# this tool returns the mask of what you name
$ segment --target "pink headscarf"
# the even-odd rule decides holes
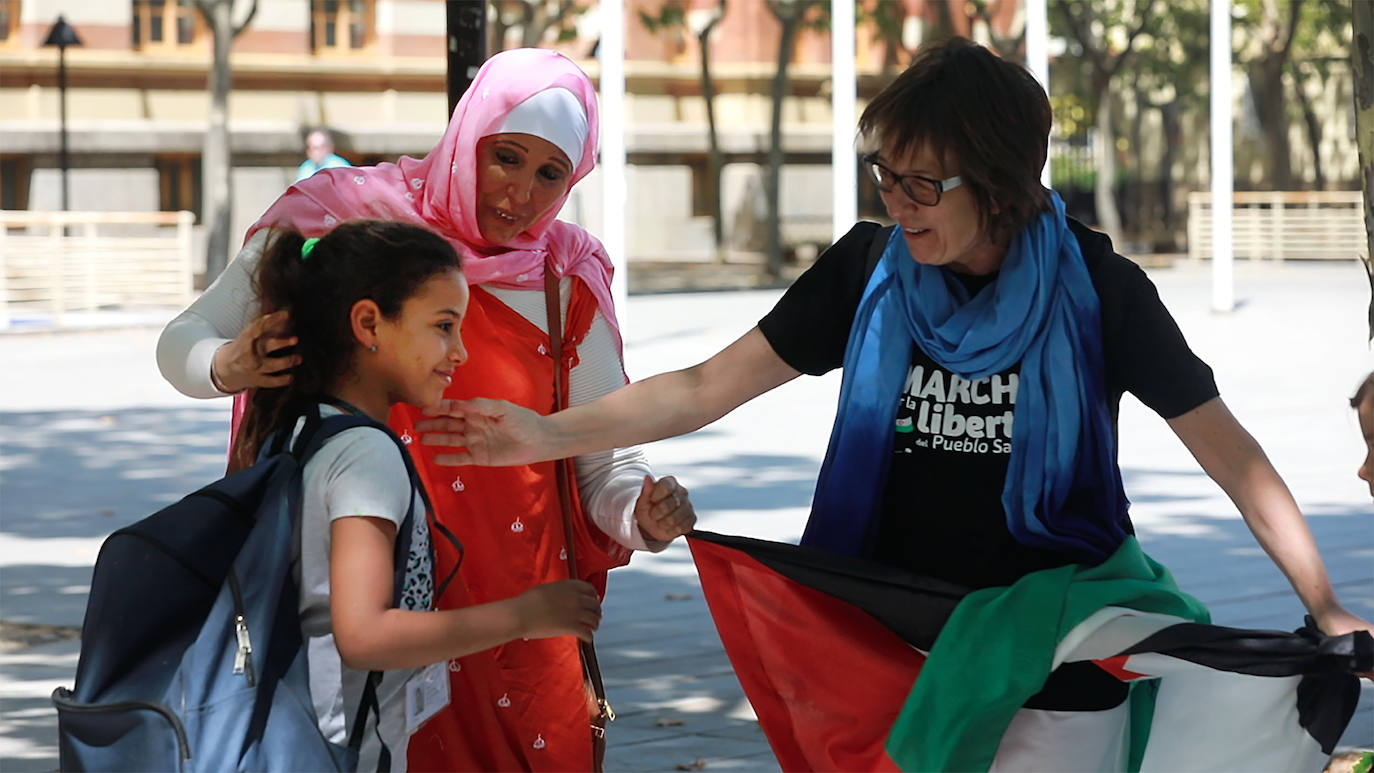
[[[575,63],[555,51],[527,48],[497,53],[484,64],[458,104],[439,144],[422,159],[403,157],[395,164],[325,169],[289,188],[248,231],[248,238],[260,229],[289,224],[308,236],[321,236],[339,222],[360,218],[377,218],[410,222],[428,226],[451,243],[463,259],[463,271],[470,283],[515,289],[542,290],[546,256],[551,255],[557,276],[578,276],[588,285],[619,344],[620,334],[610,293],[612,265],[600,242],[582,228],[556,219],[567,193],[542,218],[508,244],[494,245],[483,237],[475,217],[477,140],[496,132],[512,109],[533,95],[552,88],[565,88],[584,106],[588,128],[582,155],[571,177],[570,188],[589,173],[595,164],[599,128],[596,95],[589,78]]]

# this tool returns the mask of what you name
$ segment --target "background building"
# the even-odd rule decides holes
[[[785,10],[800,14],[786,70],[781,126],[786,158],[780,197],[784,243],[807,255],[830,240],[830,74],[827,0],[625,0],[627,149],[630,163],[627,224],[630,258],[705,258],[714,252],[712,215],[719,201],[726,251],[753,252],[763,247],[766,206],[761,173],[768,149]],[[52,210],[59,205],[57,51],[40,45],[59,12],[77,30],[83,45],[67,50],[71,210],[202,210],[202,155],[209,104],[210,32],[192,0],[0,0],[0,209]],[[257,11],[233,45],[229,118],[233,165],[233,234],[240,234],[291,181],[304,153],[304,133],[317,124],[334,130],[339,153],[357,165],[426,153],[442,133],[446,118],[444,35],[445,3],[429,0],[236,0],[234,20]],[[1203,0],[1158,9],[1168,23],[1141,37],[1134,65],[1122,67],[1110,93],[1123,225],[1140,245],[1175,247],[1186,192],[1206,184],[1206,114],[1187,101],[1204,90],[1159,76],[1161,62],[1182,66],[1192,59],[1185,11]],[[921,41],[953,32],[974,37],[1013,58],[1023,57],[1024,8],[1019,0],[859,0],[857,52],[861,102],[904,65]],[[1295,65],[1285,87],[1318,122],[1316,141],[1295,112],[1289,131],[1296,186],[1355,187],[1356,158],[1349,74],[1338,53],[1349,21],[1309,41],[1309,78]],[[600,16],[596,0],[487,0],[491,48],[535,44],[562,49],[596,78]],[[1084,95],[1088,57],[1071,36],[1061,33],[1052,72],[1059,131],[1055,185],[1069,194],[1093,181],[1094,99]],[[1238,60],[1238,188],[1264,185],[1266,149]],[[717,140],[722,164],[719,186],[712,174],[698,35],[708,25]],[[576,189],[562,216],[598,231],[602,219],[599,179],[595,173]],[[880,214],[875,192],[860,185],[860,213]],[[1115,0],[1091,4],[1110,33]],[[1070,200],[1083,216],[1093,219],[1091,193]],[[1312,159],[1325,160],[1323,180],[1311,180]]]

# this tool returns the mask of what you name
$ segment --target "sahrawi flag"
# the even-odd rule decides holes
[[[1062,770],[1080,768],[1156,771],[1320,771],[1353,714],[1359,693],[1358,673],[1373,668],[1374,642],[1366,632],[1326,638],[1308,627],[1294,633],[1210,626],[1205,608],[1178,590],[1167,571],[1144,555],[1132,537],[1107,561],[1096,567],[1069,566],[1030,574],[1013,586],[966,592],[955,586],[844,556],[791,545],[696,532],[688,538],[709,606],[728,655],[782,769],[860,771]],[[1103,713],[1021,710],[1056,666],[1088,660],[1131,686],[1125,705]]]

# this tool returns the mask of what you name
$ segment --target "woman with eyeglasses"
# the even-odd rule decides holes
[[[1096,567],[1135,545],[1117,461],[1116,419],[1121,396],[1128,391],[1160,415],[1235,504],[1259,542],[1286,576],[1322,631],[1332,636],[1371,626],[1339,603],[1302,513],[1264,453],[1221,400],[1210,368],[1191,351],[1143,270],[1115,252],[1109,238],[1065,216],[1063,200],[1040,183],[1052,117],[1046,93],[1026,70],[965,39],[923,48],[911,66],[869,104],[860,118],[859,133],[872,150],[862,161],[895,227],[861,222],[822,255],[754,329],[705,362],[630,385],[589,404],[545,418],[495,400],[448,404],[425,426],[428,442],[459,447],[451,462],[503,465],[558,457],[689,433],[799,375],[844,369],[838,413],[802,544],[869,559],[976,589],[1009,586],[1036,572],[1072,565]],[[1128,686],[1089,662],[1061,666],[1023,706],[1039,717],[1074,718],[1067,726],[1077,740],[1053,769],[1119,769]]]

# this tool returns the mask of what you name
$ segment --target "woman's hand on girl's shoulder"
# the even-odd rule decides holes
[[[469,400],[445,400],[423,412],[428,418],[417,421],[415,427],[421,434],[421,442],[426,445],[456,448],[455,452],[436,454],[435,463],[446,466],[478,465],[483,466],[512,466],[540,461],[549,458],[540,452],[548,446],[548,434],[543,425],[544,417],[524,407],[502,400],[477,398]]]
[[[288,385],[292,380],[291,369],[300,364],[301,358],[298,353],[281,351],[296,345],[298,339],[291,334],[289,311],[281,310],[256,317],[232,340],[220,347],[211,360],[211,382],[224,393],[236,393],[252,388],[276,388]]]
[[[520,626],[523,638],[532,639],[571,635],[585,641],[591,641],[592,633],[598,628],[601,617],[600,600],[593,586],[583,580],[564,580],[537,585],[514,599],[519,609]]]

